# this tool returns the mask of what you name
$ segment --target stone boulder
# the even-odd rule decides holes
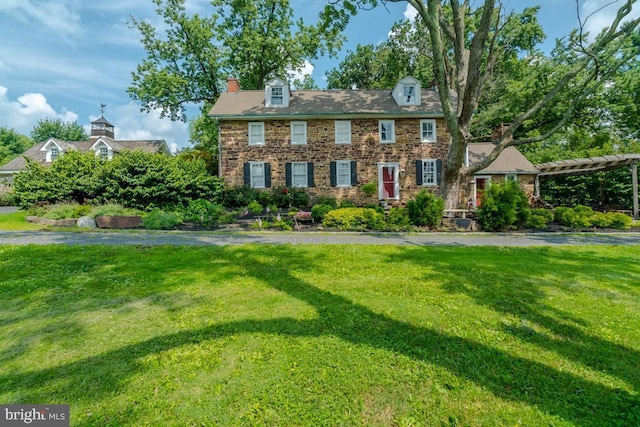
[[[96,222],[93,218],[86,216],[81,216],[77,221],[76,226],[80,228],[86,228],[91,229],[96,228]]]

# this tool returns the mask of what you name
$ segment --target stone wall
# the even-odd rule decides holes
[[[360,204],[378,202],[378,196],[367,197],[360,192],[361,185],[371,182],[378,184],[378,162],[399,162],[401,172],[400,181],[400,200],[405,201],[425,187],[437,192],[437,186],[422,187],[416,184],[416,160],[432,158],[444,160],[447,154],[450,140],[444,121],[440,119],[436,119],[437,143],[421,143],[420,138],[420,119],[395,119],[395,143],[380,143],[378,132],[379,120],[375,119],[351,119],[351,128],[352,140],[351,144],[335,144],[334,120],[307,120],[307,145],[290,145],[290,121],[265,121],[265,144],[261,146],[248,146],[248,123],[243,121],[221,121],[221,174],[228,185],[235,186],[243,185],[243,164],[250,161],[269,162],[271,166],[272,187],[285,186],[285,162],[314,162],[314,187],[307,189],[311,195],[345,198]],[[330,186],[330,161],[348,160],[357,162],[358,185],[348,188],[336,188]]]

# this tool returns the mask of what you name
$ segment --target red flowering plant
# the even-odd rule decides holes
[[[312,219],[312,215],[311,212],[307,211],[299,211],[295,214],[295,218],[299,220],[310,220]]]

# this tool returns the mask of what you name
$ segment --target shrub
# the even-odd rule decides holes
[[[261,214],[263,212],[264,208],[258,201],[254,200],[248,204],[247,208],[252,214],[257,215]]]
[[[58,219],[77,218],[87,215],[90,211],[90,207],[86,205],[80,205],[76,203],[62,203],[60,204],[50,205],[46,210],[42,216],[43,218],[58,220]]]
[[[341,208],[328,212],[325,216],[323,222],[324,227],[335,228],[342,230],[349,231],[382,230],[385,228],[385,216],[373,209],[348,207],[350,208]]]
[[[608,228],[612,226],[613,216],[614,215],[606,213],[600,212],[594,212],[591,218],[591,222],[593,226],[600,228]]]
[[[407,210],[411,223],[417,226],[425,226],[432,229],[438,227],[442,221],[444,206],[444,200],[424,190],[423,190],[413,198],[407,202]]]
[[[285,209],[289,208],[292,204],[293,199],[291,193],[289,189],[285,187],[272,187],[271,197],[272,203],[274,203],[278,208]]]
[[[338,206],[337,200],[335,197],[325,196],[318,196],[320,197],[316,197],[314,201],[314,205],[329,205],[333,207],[333,208],[337,208]]]
[[[485,230],[496,231],[511,229],[526,224],[530,214],[527,197],[517,183],[513,181],[508,181],[490,185],[485,191],[482,197],[481,206],[478,211],[478,216],[480,223]]]
[[[531,214],[532,215],[541,216],[545,218],[548,222],[553,221],[554,217],[554,214],[552,210],[541,208],[535,208],[530,210]]]
[[[267,207],[273,204],[272,197],[271,193],[267,191],[259,191],[257,194],[257,199],[256,199],[263,207]]]
[[[88,216],[94,218],[98,216],[122,216],[137,215],[137,211],[130,209],[126,208],[122,205],[113,203],[108,204],[100,205],[93,208],[89,211]]]
[[[210,201],[202,199],[191,200],[184,212],[184,220],[187,221],[200,223],[204,225],[213,225],[219,222],[220,218],[225,214],[225,209],[222,205],[210,202]]]
[[[382,214],[386,214],[385,210],[381,205],[377,204],[368,204],[363,207],[368,208],[370,208],[375,210],[381,213]]]
[[[182,223],[182,218],[180,214],[176,212],[167,212],[159,209],[155,209],[147,214],[142,221],[145,229],[156,230],[167,230],[175,228],[178,224]]]
[[[556,221],[565,226],[575,228],[589,228],[593,226],[591,220],[593,216],[593,211],[589,208],[585,206],[577,206],[578,210],[567,207],[557,207],[554,216]]]
[[[396,231],[407,230],[411,228],[412,224],[409,214],[408,209],[403,208],[399,207],[392,207],[386,219],[389,231]]]
[[[377,189],[377,185],[372,182],[361,185],[361,189],[362,193],[366,196],[372,196],[376,193]]]
[[[15,203],[15,199],[12,193],[4,193],[0,192],[0,206],[13,206]]]
[[[238,208],[247,206],[253,201],[257,200],[258,192],[254,189],[249,186],[241,186],[229,187],[225,188],[223,196],[223,205],[229,208]]]
[[[347,199],[341,199],[339,204],[338,207],[341,208],[345,208],[356,207],[356,204],[353,202]]]
[[[317,204],[312,207],[311,213],[314,220],[321,222],[328,212],[329,212],[336,209],[336,207],[329,204]]]
[[[291,205],[300,208],[305,208],[309,207],[310,203],[310,197],[307,191],[303,189],[296,189],[298,188],[290,190],[291,196]]]
[[[541,215],[532,213],[526,223],[526,227],[534,229],[543,229],[547,227],[549,222],[548,217]]]
[[[618,229],[629,229],[633,222],[632,218],[622,213],[617,212],[619,213],[615,213],[607,214],[612,216],[611,227]]]

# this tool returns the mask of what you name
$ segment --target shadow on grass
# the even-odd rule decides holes
[[[367,307],[317,287],[297,277],[297,271],[322,271],[325,262],[322,257],[292,246],[203,249],[190,256],[207,256],[219,268],[234,265],[235,275],[257,278],[266,285],[314,307],[318,316],[310,321],[287,318],[234,321],[163,335],[56,367],[15,373],[0,376],[0,393],[13,393],[25,401],[37,401],[43,383],[59,397],[77,392],[97,400],[116,393],[129,377],[143,369],[139,361],[146,356],[186,345],[201,343],[231,335],[250,333],[277,334],[287,336],[336,336],[347,342],[366,345],[394,352],[444,368],[458,376],[469,380],[500,398],[535,406],[542,412],[555,415],[576,425],[632,425],[640,423],[640,399],[637,394],[606,386],[532,360],[514,356],[478,342],[400,321],[374,312]],[[490,265],[477,266],[479,272],[495,269],[496,273],[477,285],[471,280],[460,281],[455,279],[469,264],[460,259],[462,253],[444,249],[412,248],[400,250],[389,262],[412,262],[437,266],[449,292],[463,293],[496,311],[517,314],[571,339],[554,340],[544,336],[525,334],[517,328],[509,331],[520,338],[620,378],[638,390],[638,372],[631,369],[632,363],[614,364],[615,359],[640,360],[638,351],[611,343],[583,332],[577,326],[579,321],[558,313],[551,316],[541,302],[545,286],[557,286],[545,279],[545,271],[557,266],[557,252],[537,251],[532,257],[525,276],[539,284],[514,289],[498,272],[508,260],[509,251],[479,261]],[[148,297],[153,292],[165,290],[180,285],[169,280],[180,258],[178,254],[145,267],[166,278],[166,282],[136,290],[135,282],[144,278],[137,273],[132,276],[132,287],[121,289],[113,284],[115,294],[133,292],[136,298]],[[568,275],[578,277],[593,260],[586,253],[583,259],[572,260],[572,267],[564,267]],[[83,273],[101,271],[100,262],[83,267]],[[601,268],[620,268],[621,263],[604,260]],[[79,310],[95,307],[99,303],[99,299],[79,306]],[[3,268],[11,268],[11,260],[3,260]],[[118,275],[127,271],[118,261]],[[16,248],[13,255],[20,258],[22,249]],[[201,262],[192,268],[207,269]]]

